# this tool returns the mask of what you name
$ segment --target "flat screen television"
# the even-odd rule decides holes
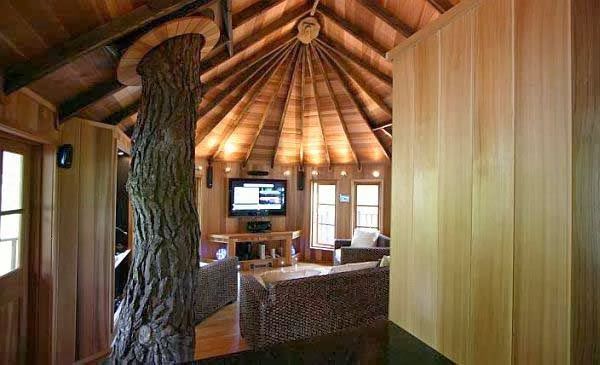
[[[229,180],[229,216],[233,217],[246,216],[282,216],[286,215],[286,200],[287,180],[255,179],[233,178]]]

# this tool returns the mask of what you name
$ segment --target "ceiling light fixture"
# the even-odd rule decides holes
[[[378,170],[374,170],[372,173],[372,176],[376,178],[380,177],[380,172]]]

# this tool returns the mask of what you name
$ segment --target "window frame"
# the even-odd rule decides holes
[[[357,189],[358,185],[378,185],[378,225],[377,229],[381,232],[383,228],[383,209],[385,203],[383,197],[384,196],[383,191],[383,183],[381,180],[367,179],[360,179],[358,180],[352,180],[352,227],[353,231],[358,228],[357,223],[357,215],[358,209],[357,198]],[[359,205],[364,206],[375,207],[370,205]],[[375,228],[373,227],[363,227],[366,228]]]
[[[321,185],[332,185],[335,187],[334,198],[334,204],[322,204],[334,207],[334,214],[335,214],[333,227],[334,229],[334,241],[337,234],[338,224],[338,210],[339,206],[338,195],[339,188],[338,181],[329,179],[315,180],[310,181],[311,185],[310,208],[310,249],[329,250],[334,250],[335,246],[335,242],[331,242],[331,244],[318,244],[318,233],[317,226],[319,225],[318,220],[318,208],[315,212],[315,207],[319,206],[316,186]],[[317,214],[317,219],[315,222],[315,214]],[[329,223],[325,225],[331,226]]]

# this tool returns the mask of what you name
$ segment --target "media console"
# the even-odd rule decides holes
[[[211,234],[209,237],[210,241],[218,243],[223,243],[227,245],[227,253],[230,258],[236,255],[236,247],[238,243],[245,243],[249,242],[253,243],[275,241],[280,241],[284,244],[282,246],[283,258],[283,266],[290,266],[292,263],[292,241],[300,237],[301,231],[298,230],[294,231],[273,232],[253,233],[242,233],[220,234]],[[247,260],[250,261],[265,261],[263,260]]]

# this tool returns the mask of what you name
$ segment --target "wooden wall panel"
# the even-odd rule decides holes
[[[600,231],[598,227],[598,221],[600,202],[600,119],[600,68],[597,63],[600,58],[600,7],[597,0],[573,0],[572,15],[573,37],[573,200],[572,265],[571,290],[572,294],[571,337],[571,364],[600,364]]]
[[[54,106],[43,100],[38,96],[32,92],[25,89],[6,96],[0,96],[0,130],[33,141],[44,143],[56,144],[59,140],[59,134],[55,124],[56,112]]]
[[[439,167],[438,154],[438,130],[439,112],[438,107],[440,53],[440,37],[438,33],[415,47],[415,142],[413,146],[414,169],[413,200],[413,257],[415,261],[412,274],[419,279],[413,281],[412,293],[413,305],[419,308],[418,315],[414,320],[414,327],[422,340],[435,347],[438,343],[436,326],[437,316],[437,279],[439,274],[438,253],[438,184]]]
[[[514,350],[514,364],[569,364],[569,316],[571,240],[571,139],[570,4],[570,0],[555,0],[550,7],[545,0],[516,0],[515,5],[515,190],[514,279]]]
[[[471,221],[473,112],[473,15],[467,15],[440,31],[439,139],[438,226],[438,238],[437,319],[436,324],[437,328],[438,346],[449,358],[458,363],[466,363],[470,323],[469,319],[470,287]]]
[[[473,143],[473,195],[471,269],[471,312],[470,321],[471,327],[470,364],[509,364],[511,360],[512,330],[514,197],[514,152],[513,61],[512,0],[485,1],[476,11],[474,40],[475,44],[474,104],[475,108]]]

